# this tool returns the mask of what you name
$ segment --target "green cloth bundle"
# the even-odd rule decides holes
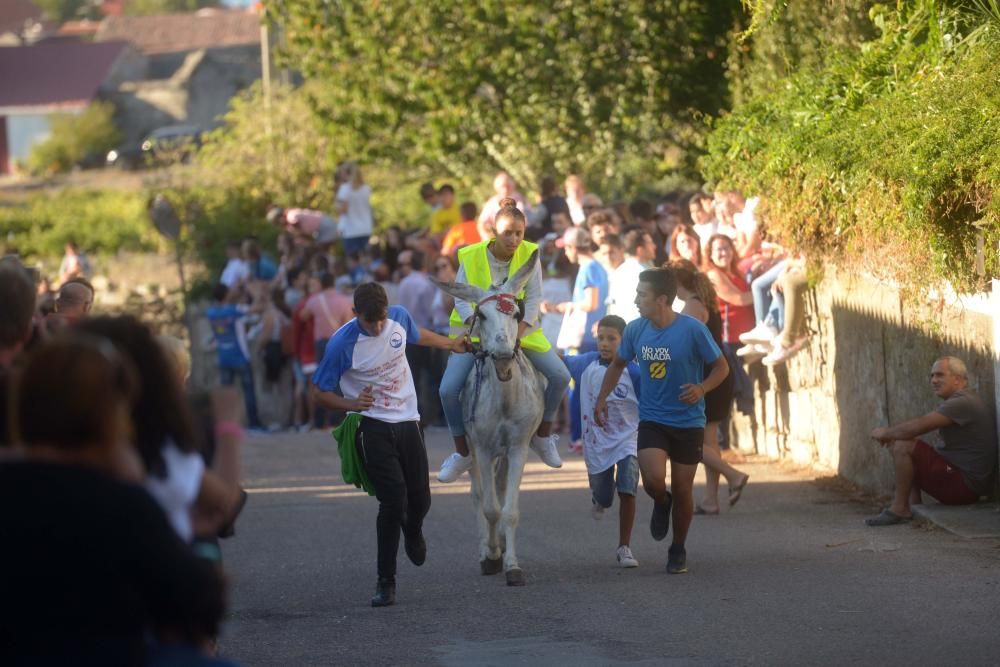
[[[333,438],[337,441],[338,451],[341,461],[341,471],[344,482],[364,490],[371,496],[375,495],[374,489],[367,475],[364,465],[359,456],[355,444],[356,433],[362,417],[360,413],[349,413],[342,423],[332,431]]]

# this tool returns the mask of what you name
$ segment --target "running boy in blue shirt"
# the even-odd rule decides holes
[[[674,312],[671,307],[677,291],[676,278],[671,270],[662,268],[643,271],[640,275],[635,302],[641,316],[626,326],[619,348],[605,375],[593,412],[596,423],[602,426],[609,424],[608,396],[615,389],[628,362],[637,360],[640,368],[639,426],[637,443],[639,463],[644,489],[654,502],[650,528],[653,539],[660,541],[668,534],[672,509],[674,524],[673,540],[668,553],[667,572],[674,574],[687,572],[685,543],[693,512],[693,482],[701,456],[705,422],[704,395],[722,382],[730,368],[707,328],[694,318]],[[666,465],[669,458],[671,466],[671,492],[666,490]],[[711,365],[711,372],[704,378],[704,367]]]
[[[634,362],[628,364],[628,374],[622,377],[607,400],[608,422],[606,427],[595,423],[592,417],[595,402],[607,370],[621,342],[626,323],[621,317],[610,315],[599,320],[597,331],[597,351],[564,358],[580,394],[582,413],[582,430],[583,452],[587,467],[592,495],[592,514],[595,519],[601,519],[606,509],[611,507],[616,488],[620,499],[619,526],[619,544],[616,555],[619,566],[629,568],[639,566],[630,549],[631,530],[634,523],[639,473],[637,454],[637,430],[639,423],[639,368]]]

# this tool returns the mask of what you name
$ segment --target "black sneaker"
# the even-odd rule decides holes
[[[668,493],[666,502],[662,504],[658,504],[654,502],[654,506],[650,522],[650,529],[653,539],[657,541],[662,541],[667,535],[669,531],[669,526],[672,503],[672,495]]]
[[[426,542],[421,532],[411,539],[404,536],[404,548],[405,552],[412,563],[417,566],[421,566],[425,562],[427,550]]]
[[[686,559],[686,551],[683,545],[675,545],[670,546],[668,553],[668,560],[666,569],[669,574],[678,574],[687,572]]]
[[[371,607],[381,607],[394,605],[395,601],[395,589],[396,587],[394,579],[379,578],[377,583],[375,595],[371,598]]]

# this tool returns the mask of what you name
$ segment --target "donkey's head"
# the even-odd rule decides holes
[[[512,366],[518,338],[518,325],[522,315],[516,296],[524,287],[536,269],[538,254],[537,249],[522,267],[502,284],[486,290],[469,284],[433,282],[441,289],[452,296],[475,305],[473,336],[479,337],[481,349],[492,357],[498,378],[503,382],[512,378]]]

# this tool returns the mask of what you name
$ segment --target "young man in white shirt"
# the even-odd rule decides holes
[[[406,554],[415,565],[422,565],[426,556],[426,545],[422,532],[422,524],[431,502],[427,459],[412,376],[405,355],[407,342],[460,352],[467,351],[464,338],[451,339],[417,327],[407,311],[401,306],[389,306],[385,289],[376,283],[366,283],[356,289],[354,295],[355,318],[339,329],[329,340],[323,359],[313,377],[313,394],[317,402],[326,408],[359,413],[362,417],[355,436],[355,447],[380,504],[377,521],[378,551],[378,583],[371,604],[375,607],[393,605],[395,600],[396,558],[402,529]],[[341,394],[334,393],[339,386]]]

